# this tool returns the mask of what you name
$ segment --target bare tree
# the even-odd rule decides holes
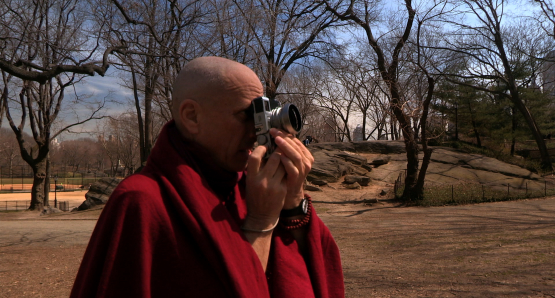
[[[410,115],[405,111],[406,106],[402,95],[403,89],[399,81],[399,71],[403,50],[411,34],[417,13],[411,0],[403,0],[403,10],[391,17],[395,19],[391,24],[397,24],[401,21],[402,26],[397,26],[388,31],[381,36],[375,36],[380,30],[376,22],[380,8],[379,1],[358,1],[352,0],[347,2],[341,1],[333,4],[329,1],[325,1],[327,9],[331,11],[342,20],[350,22],[357,27],[363,29],[369,46],[373,49],[376,56],[377,66],[381,76],[387,87],[390,98],[389,106],[398,121],[403,137],[407,154],[407,174],[405,180],[405,188],[402,196],[406,200],[413,200],[422,197],[422,188],[417,183],[419,164],[418,154],[419,150],[415,137],[415,128],[412,127]],[[402,19],[394,18],[402,15]]]
[[[354,113],[354,108],[356,97],[342,84],[338,78],[338,72],[334,69],[327,66],[319,69],[315,68],[312,72],[312,78],[315,80],[318,87],[314,92],[315,101],[320,111],[321,118],[328,121],[327,126],[333,127],[336,135],[335,138],[338,141],[352,141],[351,124],[350,122]]]
[[[62,108],[62,103],[66,96],[66,89],[71,88],[80,78],[77,74],[92,75],[96,73],[103,75],[108,66],[107,57],[114,49],[105,50],[101,65],[93,60],[99,45],[91,44],[86,36],[86,17],[84,4],[75,0],[44,0],[35,2],[21,1],[0,1],[0,10],[3,16],[0,26],[0,32],[7,34],[0,39],[3,56],[0,60],[0,67],[3,71],[4,89],[8,86],[17,86],[18,94],[3,96],[6,117],[19,144],[21,156],[33,169],[33,182],[30,209],[40,209],[44,206],[48,206],[49,160],[50,141],[63,131],[92,119],[98,119],[98,112],[102,107],[102,102],[84,119],[68,125],[57,131],[51,131]],[[24,139],[24,130],[27,123],[33,136],[34,145]],[[10,79],[6,72],[18,80]],[[79,104],[79,99],[75,98],[74,102]],[[15,85],[5,83],[9,81]]]
[[[101,144],[104,151],[110,162],[111,173],[112,177],[121,174],[126,176],[131,174],[140,166],[139,143],[136,122],[136,116],[132,113],[125,113],[116,117],[112,117],[105,120],[98,139]]]
[[[524,118],[540,151],[542,168],[547,171],[553,171],[551,159],[538,124],[529,109],[521,98],[521,88],[531,81],[519,77],[516,71],[521,64],[531,60],[537,60],[539,56],[544,56],[553,49],[553,44],[546,43],[538,33],[534,26],[521,21],[513,24],[503,21],[504,18],[508,17],[505,13],[507,2],[500,0],[483,0],[479,1],[462,1],[461,12],[467,16],[472,15],[472,19],[458,21],[450,19],[445,21],[453,28],[450,36],[453,37],[453,42],[448,41],[448,48],[459,57],[459,62],[465,65],[466,74],[457,78],[473,79],[480,80],[483,84],[472,86],[482,91],[494,93],[498,96],[507,97],[514,105]]]
[[[248,26],[248,33],[242,47],[247,47],[255,59],[253,67],[262,79],[265,89],[266,96],[273,100],[280,94],[279,87],[287,71],[295,64],[301,64],[307,62],[309,58],[316,57],[324,58],[330,55],[335,50],[337,46],[330,38],[328,29],[335,25],[337,18],[325,10],[323,3],[316,3],[309,1],[290,1],[253,0],[243,1],[233,0],[240,12],[242,17]]]
[[[111,19],[117,20],[110,28],[105,36],[108,47],[125,46],[124,50],[117,52],[120,63],[116,64],[130,76],[127,85],[133,91],[140,144],[140,151],[141,163],[145,163],[153,145],[156,136],[155,124],[161,122],[153,118],[157,115],[164,120],[171,120],[171,88],[173,80],[181,68],[182,64],[188,59],[188,44],[192,38],[192,30],[199,21],[201,13],[201,5],[199,1],[176,0],[166,1],[153,0],[138,2],[112,0],[98,10],[98,17],[107,22]]]
[[[95,36],[92,32],[92,44],[87,37],[75,35],[88,32],[82,24],[89,18],[81,13],[88,10],[75,0],[4,1],[0,1],[0,12],[2,16],[0,23],[0,47],[4,53],[0,60],[0,69],[23,80],[45,83],[63,73],[71,73],[89,75],[99,74],[103,76],[109,66],[108,56],[118,48],[109,48],[99,54],[100,46],[94,43]],[[38,44],[47,45],[56,56],[57,61],[46,61],[40,58],[37,46],[30,46],[32,41]],[[43,30],[49,24],[48,31]],[[73,22],[74,27],[68,27]],[[67,37],[73,37],[71,41]],[[100,59],[96,61],[98,54]]]
[[[541,16],[533,16],[539,21],[538,23],[545,33],[552,38],[555,39],[555,3],[551,0],[533,0],[532,3],[537,3],[540,7],[542,12]]]

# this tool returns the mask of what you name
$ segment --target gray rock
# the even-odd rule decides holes
[[[369,203],[373,204],[374,203],[378,203],[379,201],[376,197],[375,199],[371,193],[366,193],[360,197],[360,200],[364,201],[365,203]]]
[[[353,142],[353,147],[355,148],[355,152],[360,153],[369,153],[392,154],[399,154],[406,153],[405,145],[404,142],[400,141],[372,140],[374,141],[365,141]]]
[[[307,180],[311,182],[315,180],[321,180],[329,183],[336,182],[340,179],[339,178],[352,171],[352,166],[347,162],[334,156],[332,151],[331,155],[329,151],[321,150],[316,150],[312,149],[312,154],[314,157],[315,161],[310,172],[307,177]]]
[[[323,191],[322,189],[316,186],[305,184],[304,186],[304,190],[313,191]]]
[[[352,166],[351,169],[350,173],[355,175],[362,176],[366,175],[369,171],[361,167],[357,166]]]
[[[379,140],[375,141],[369,141],[347,142],[323,143],[311,144],[311,147],[330,151],[345,151],[357,153],[367,153],[390,154],[397,154],[406,153],[405,146],[402,141],[390,141]]]
[[[344,151],[342,152],[338,152],[333,155],[353,164],[358,165],[366,165],[367,163],[367,159],[357,154],[352,153],[348,153]]]
[[[86,199],[78,208],[77,206],[77,211],[86,210],[98,205],[104,205],[108,200],[115,187],[123,180],[118,178],[106,177],[99,180],[92,184],[89,190],[85,195]]]
[[[371,164],[375,166],[379,166],[384,165],[389,163],[392,157],[386,156],[376,159],[375,159],[369,164]]]
[[[322,186],[327,184],[327,182],[323,180],[315,179],[316,180],[312,180],[312,184],[319,186]]]
[[[372,166],[371,164],[367,164],[365,165],[361,165],[361,167],[369,172],[372,171]]]
[[[362,186],[366,186],[369,184],[370,180],[370,178],[369,177],[361,176],[350,175],[346,175],[344,179],[344,182],[348,184],[352,184],[357,183]]]
[[[330,183],[336,182],[343,176],[347,174],[365,175],[368,171],[368,170],[362,166],[367,166],[367,162],[366,158],[354,153],[348,153],[345,151],[340,151],[333,149],[333,146],[327,146],[323,149],[315,146],[311,146],[310,150],[315,160],[311,172],[307,175],[307,180],[311,182],[317,180],[321,180]],[[336,144],[334,143],[326,143],[329,145]]]
[[[352,184],[347,184],[346,183],[345,188],[350,189],[361,189],[361,185],[358,183],[356,182]]]

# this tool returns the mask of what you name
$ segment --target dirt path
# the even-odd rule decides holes
[[[372,205],[332,202],[314,203],[320,216],[330,228],[339,245],[343,260],[347,297],[555,297],[555,198],[451,207],[422,208],[414,207],[407,208],[388,203],[379,203]],[[67,297],[99,210],[76,214],[57,214],[46,217],[33,216],[29,213],[0,213],[0,297]]]

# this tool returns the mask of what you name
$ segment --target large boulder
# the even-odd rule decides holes
[[[335,151],[344,151],[356,153],[366,153],[389,154],[397,154],[406,153],[404,142],[400,141],[393,141],[376,140],[372,141],[343,142],[325,143],[321,143],[311,144],[309,148],[317,148],[322,150]]]
[[[344,178],[344,183],[348,184],[352,184],[357,183],[361,185],[362,186],[367,186],[370,182],[370,178],[365,176],[347,175]]]
[[[344,175],[353,173],[359,175],[363,175],[368,172],[368,169],[364,168],[367,164],[366,158],[363,157],[354,153],[350,153],[345,151],[340,151],[330,148],[330,150],[318,148],[311,148],[311,152],[314,157],[315,161],[310,172],[307,177],[307,181],[324,181],[330,183],[336,182]]]
[[[78,207],[74,210],[78,211],[87,210],[95,206],[102,205],[106,204],[111,194],[115,188],[123,179],[109,177],[105,177],[97,181],[91,185],[89,191],[85,194],[86,200]]]

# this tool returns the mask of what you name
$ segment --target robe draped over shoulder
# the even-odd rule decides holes
[[[291,233],[279,227],[274,230],[268,267],[266,274],[254,250],[243,234],[240,227],[246,215],[246,206],[244,198],[245,174],[240,172],[230,177],[220,177],[206,167],[188,152],[176,129],[171,120],[163,129],[143,170],[123,180],[113,192],[97,223],[84,256],[71,293],[71,297],[310,297],[344,297],[344,285],[339,250],[329,231],[313,210],[307,230],[307,250],[304,257]]]

